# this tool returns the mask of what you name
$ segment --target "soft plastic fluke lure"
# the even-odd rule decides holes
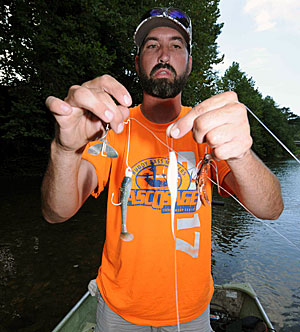
[[[122,240],[127,241],[131,241],[134,237],[131,233],[127,232],[126,220],[127,218],[127,209],[128,199],[129,197],[132,184],[132,171],[130,167],[127,167],[125,174],[125,176],[121,184],[120,193],[121,191],[120,198],[121,207],[122,223],[122,227],[121,234],[120,236]]]
[[[167,174],[167,180],[168,186],[171,196],[171,214],[172,232],[175,240],[174,221],[175,213],[175,209],[177,197],[178,177],[178,168],[176,155],[174,151],[170,151],[169,154],[169,162]]]

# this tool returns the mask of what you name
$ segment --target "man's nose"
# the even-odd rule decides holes
[[[160,63],[168,63],[170,59],[170,57],[169,48],[167,47],[161,47],[159,57],[159,59],[158,59]]]

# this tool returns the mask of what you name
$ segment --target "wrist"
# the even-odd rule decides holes
[[[75,150],[69,149],[65,147],[55,138],[52,142],[51,145],[51,159],[56,158],[61,158],[75,160],[80,160],[81,158],[81,152]]]
[[[241,165],[241,166],[249,162],[250,159],[253,158],[253,154],[250,148],[249,150],[248,150],[239,156],[234,158],[228,159],[227,162],[230,167],[233,166],[237,165]]]

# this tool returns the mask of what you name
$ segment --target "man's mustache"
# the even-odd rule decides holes
[[[174,74],[175,78],[177,74],[175,70],[171,65],[167,64],[160,64],[162,63],[155,65],[151,71],[150,73],[150,77],[152,77],[158,70],[163,69],[167,69]]]

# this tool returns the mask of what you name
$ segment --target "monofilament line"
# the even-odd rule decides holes
[[[126,165],[129,169],[128,161],[129,155],[130,139],[131,131],[131,126],[130,119],[128,119],[128,136],[127,149],[126,164]]]
[[[219,187],[231,197],[240,205],[250,214],[257,220],[261,222],[279,235],[284,239],[291,245],[297,249],[299,252],[300,250],[300,248],[290,240],[278,231],[265,222],[261,219],[257,217],[243,204],[233,195],[224,188],[223,187],[219,185]],[[208,177],[208,178],[213,184],[218,185],[212,179]]]
[[[279,139],[257,116],[245,105],[246,108],[249,113],[265,128],[278,142],[296,161],[300,164],[300,160],[290,151],[284,143],[279,140]]]
[[[160,143],[166,147],[167,147],[168,150],[170,150],[174,151],[177,156],[181,156],[179,152],[175,151],[173,148],[173,137],[171,140],[171,146],[170,146],[161,140],[153,131],[148,128],[142,123],[138,120],[134,118],[130,117],[129,120],[134,120],[141,126],[153,135]],[[125,123],[127,123],[126,121]]]
[[[174,214],[173,216],[173,221],[172,219],[173,229],[173,235],[175,243],[174,263],[175,281],[175,298],[176,306],[177,326],[177,331],[180,332],[180,322],[179,311],[178,294],[178,290],[177,269],[177,257],[176,240],[174,228]],[[167,147],[170,152],[169,153],[169,157],[170,159],[170,154],[174,153],[178,155],[180,155],[174,150],[173,149],[173,139],[171,139],[171,147],[160,139],[156,134],[139,121],[137,119],[130,117],[127,122],[124,122],[129,124],[129,138],[130,136],[130,120],[134,120],[145,129],[151,133],[161,144]],[[128,158],[129,144],[130,140],[128,137],[127,161],[127,167],[128,165]],[[177,160],[175,156],[176,164],[176,168],[177,166]],[[172,163],[169,163],[169,167],[170,165]],[[173,208],[175,211],[175,206]],[[177,185],[176,186],[176,191],[177,189]],[[168,170],[169,172],[169,168],[168,166]],[[178,173],[177,176],[175,175],[177,177],[178,177]],[[177,183],[177,179],[176,182]]]

